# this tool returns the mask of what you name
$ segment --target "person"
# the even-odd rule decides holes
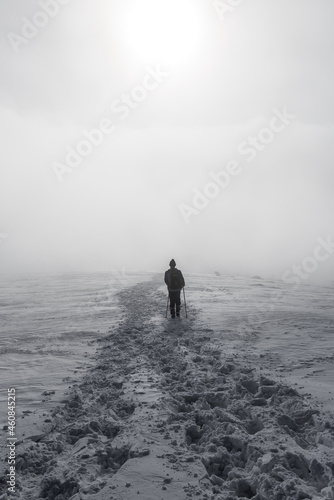
[[[174,259],[169,262],[170,269],[165,272],[164,280],[168,288],[170,303],[170,309],[171,317],[175,319],[175,315],[180,318],[181,297],[180,296],[182,288],[185,286],[185,281],[181,271],[176,268],[176,263]]]

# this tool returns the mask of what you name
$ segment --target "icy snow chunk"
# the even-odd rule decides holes
[[[262,473],[267,473],[272,470],[274,466],[277,461],[277,457],[270,453],[267,453],[257,460],[257,465]]]
[[[299,427],[293,419],[286,415],[280,415],[277,417],[277,421],[279,425],[283,426],[287,426],[290,430],[297,431],[298,431]]]
[[[262,397],[266,399],[268,399],[278,392],[278,388],[277,386],[265,385],[263,386],[261,386],[258,393],[258,397]]]
[[[253,380],[243,380],[245,381],[241,381],[241,385],[246,388],[248,392],[255,395],[257,393],[259,386],[257,382]]]
[[[210,478],[211,482],[215,485],[221,486],[220,485],[224,484],[224,483],[223,479],[219,477],[214,474],[212,474]]]
[[[226,364],[221,366],[219,370],[219,372],[223,374],[223,375],[227,375],[234,371],[235,367],[233,364],[229,363]]]
[[[327,500],[334,500],[334,488],[332,487],[326,487],[321,490],[322,497],[317,497],[322,500],[324,499]]]
[[[249,403],[253,406],[259,406],[257,407],[266,406],[267,404],[267,400],[264,398],[255,398]]]
[[[323,434],[318,436],[318,443],[323,445],[329,448],[334,448],[334,441],[332,437],[333,436],[331,436],[327,434]]]

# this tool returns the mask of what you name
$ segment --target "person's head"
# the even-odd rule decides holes
[[[176,267],[176,263],[174,259],[172,259],[169,264],[169,265],[171,268],[175,268]]]

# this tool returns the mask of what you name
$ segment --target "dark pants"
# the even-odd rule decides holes
[[[181,291],[169,291],[170,304],[170,308],[171,316],[174,317],[175,317],[175,308],[176,310],[176,316],[180,316],[181,297],[180,299],[180,297]]]

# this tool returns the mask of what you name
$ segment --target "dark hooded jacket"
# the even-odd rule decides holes
[[[169,270],[165,272],[165,276],[164,280],[167,286],[169,291],[173,292],[176,291],[180,291],[185,285],[185,281],[181,271],[174,267],[175,268],[170,268]],[[178,274],[180,276],[182,285],[181,288],[171,288],[171,275],[175,273]]]

